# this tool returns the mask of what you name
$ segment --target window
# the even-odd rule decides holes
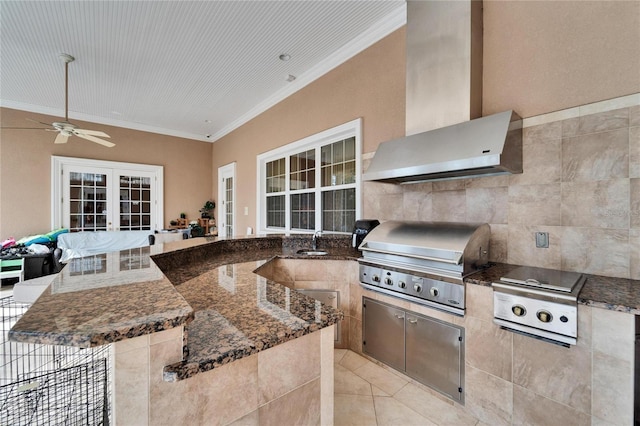
[[[336,233],[350,233],[360,212],[360,177],[361,119],[353,121],[268,152],[258,156],[258,219],[257,229],[263,232],[307,232],[320,231]]]

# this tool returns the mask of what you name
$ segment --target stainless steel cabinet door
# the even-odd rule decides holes
[[[363,298],[363,352],[388,365],[401,371],[405,371],[405,312],[388,305],[367,298]]]
[[[421,316],[407,313],[406,318],[406,373],[420,382],[424,383],[457,401],[462,402],[463,395],[462,390],[464,366],[464,329],[459,327]]]

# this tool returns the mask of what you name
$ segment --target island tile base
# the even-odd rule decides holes
[[[182,329],[178,328],[114,343],[113,416],[117,425],[165,425],[185,424],[218,425],[238,424],[247,425],[278,424],[333,424],[333,371],[334,325],[320,330],[181,381],[173,382],[163,381],[163,369],[166,365],[180,361],[182,357]]]

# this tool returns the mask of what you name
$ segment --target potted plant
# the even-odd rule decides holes
[[[186,213],[182,212],[181,214],[180,212],[180,218],[182,219],[186,219]]]
[[[216,205],[215,201],[209,200],[204,203],[204,205],[200,210],[201,214],[201,218],[214,218],[213,214],[213,210],[214,210]]]

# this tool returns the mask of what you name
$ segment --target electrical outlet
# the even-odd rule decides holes
[[[536,243],[536,247],[539,248],[548,248],[549,246],[549,233],[547,232],[537,232],[535,233]]]
[[[244,208],[244,214],[245,216],[249,214],[249,209],[246,205]]]

